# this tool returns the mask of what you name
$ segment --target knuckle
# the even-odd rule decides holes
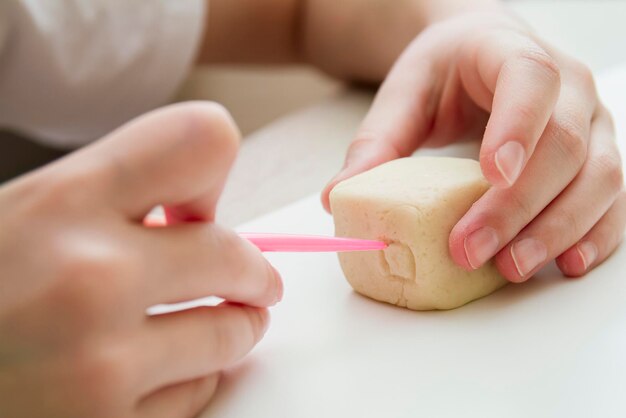
[[[108,320],[102,313],[111,310],[114,306],[127,303],[133,295],[129,288],[134,285],[133,279],[136,262],[128,255],[118,250],[109,248],[105,244],[92,242],[79,245],[65,244],[56,257],[55,273],[57,280],[57,296],[67,309],[77,314],[76,319],[91,325],[95,322]]]
[[[520,120],[533,121],[537,120],[539,115],[540,109],[533,103],[527,103],[523,104],[516,105],[515,112]]]
[[[572,60],[572,63],[570,65],[570,71],[574,74],[577,84],[581,86],[588,92],[595,92],[596,90],[595,81],[594,76],[590,68],[581,62],[577,60]]]
[[[108,262],[109,258],[101,254],[96,255],[85,249],[73,249],[63,248],[69,254],[62,254],[60,259],[57,263],[57,273],[62,279],[69,280],[73,282],[83,280],[88,277],[106,278],[109,274],[111,266]]]
[[[605,152],[597,156],[589,162],[597,167],[596,168],[600,173],[603,183],[613,191],[617,192],[622,189],[623,183],[623,178],[622,163],[619,154],[616,152]]]
[[[198,184],[215,181],[216,172],[225,173],[235,158],[238,149],[240,135],[233,120],[225,109],[217,103],[205,102],[189,102],[181,104],[173,105],[170,116],[171,126],[166,128],[172,132],[166,141],[177,152],[173,153],[167,149],[170,164],[179,167],[182,172],[187,172],[189,176],[197,177]]]
[[[65,164],[62,170],[57,170],[56,166],[38,173],[33,177],[32,186],[27,196],[21,201],[24,214],[41,217],[42,208],[55,209],[60,208],[84,212],[85,208],[92,207],[92,197],[80,191],[93,190],[101,184],[99,164],[93,164],[88,166],[80,166]]]
[[[556,60],[542,49],[538,47],[528,47],[519,52],[515,57],[516,61],[526,62],[538,69],[553,81],[560,82],[561,76],[561,70]]]
[[[580,236],[584,231],[582,230],[579,218],[574,211],[564,208],[560,208],[556,210],[555,216],[551,217],[547,222],[553,222],[553,225],[546,225],[546,229],[557,232],[552,236],[559,236],[558,231],[571,231],[568,233],[576,236]]]
[[[600,117],[605,118],[607,123],[610,127],[612,133],[614,134],[615,132],[615,120],[613,114],[608,110],[604,104],[600,103],[598,103],[598,113]]]
[[[235,154],[239,145],[241,135],[232,117],[226,108],[221,104],[214,102],[190,102],[181,105],[184,113],[184,123],[186,132],[184,136],[185,140],[193,142],[194,146],[200,147],[198,151],[216,152],[217,147],[221,153]]]
[[[523,225],[527,224],[530,220],[534,218],[535,214],[531,202],[532,200],[526,196],[518,193],[510,193],[507,197],[510,201],[510,205],[513,207],[518,219],[518,224]],[[506,225],[509,224],[508,219],[503,219],[503,223]]]
[[[556,147],[560,155],[568,161],[570,161],[572,165],[578,169],[582,167],[587,158],[587,144],[585,132],[585,129],[580,125],[570,121],[560,121],[555,123],[555,129],[556,131],[553,143]]]

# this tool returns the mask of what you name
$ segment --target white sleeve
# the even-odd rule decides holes
[[[100,137],[135,116],[168,102],[192,64],[205,19],[205,0],[0,0],[0,126],[17,130],[48,144],[63,147],[79,146]]]

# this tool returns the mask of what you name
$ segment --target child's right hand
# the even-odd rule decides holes
[[[215,206],[237,150],[238,132],[229,116],[220,106],[209,104],[184,104],[153,112],[111,134],[107,139],[0,188],[0,410],[3,416],[16,417],[191,417],[198,413],[215,391],[219,371],[245,355],[261,338],[268,324],[267,306],[275,304],[283,295],[280,277],[255,247],[213,222]],[[191,299],[208,295],[221,296],[231,303],[159,316],[146,316],[146,308],[152,305]],[[166,204],[180,217],[200,221],[161,228],[145,228],[141,221],[151,208],[159,203]]]

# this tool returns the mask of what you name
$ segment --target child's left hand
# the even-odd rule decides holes
[[[504,13],[484,14],[459,16],[431,26],[420,34],[399,59],[385,81],[348,152],[344,168],[326,187],[322,198],[328,210],[328,193],[337,182],[392,159],[409,155],[422,144],[441,145],[467,135],[483,135],[480,158],[483,173],[494,186],[478,200],[452,230],[449,241],[451,254],[456,263],[467,269],[475,269],[494,256],[500,272],[513,282],[525,281],[552,259],[556,259],[560,270],[569,277],[582,275],[606,259],[621,241],[626,223],[626,194],[623,187],[622,167],[615,141],[611,116],[599,101],[591,72],[588,68],[538,39],[528,28]]]

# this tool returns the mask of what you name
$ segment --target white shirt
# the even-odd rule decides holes
[[[0,127],[18,130],[39,141],[61,147],[76,147],[100,137],[137,115],[168,102],[192,64],[205,20],[205,0],[0,0]]]

